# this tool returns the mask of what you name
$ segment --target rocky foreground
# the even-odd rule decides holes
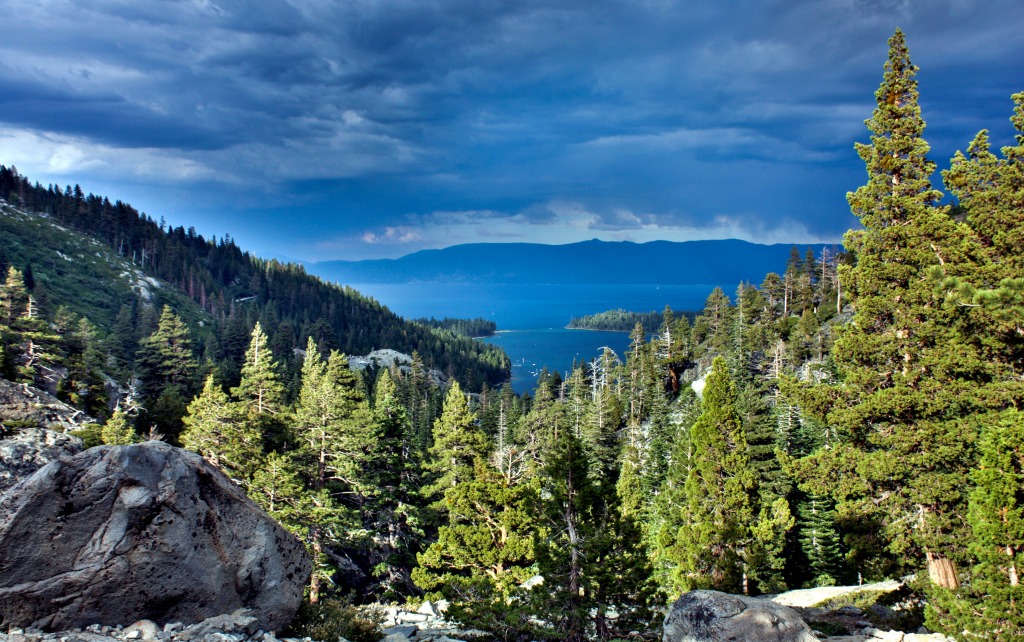
[[[189,626],[176,621],[161,626],[150,620],[141,620],[126,626],[106,626],[97,624],[53,632],[46,632],[33,628],[12,628],[5,634],[0,632],[0,642],[133,642],[142,641],[165,642],[314,642],[309,638],[278,637],[274,632],[264,630],[260,625],[260,620],[248,609],[240,609],[231,614],[213,617]],[[480,637],[483,633],[455,629],[445,622],[440,614],[443,608],[426,601],[420,608],[414,611],[397,607],[384,608],[386,618],[383,642],[452,642]]]

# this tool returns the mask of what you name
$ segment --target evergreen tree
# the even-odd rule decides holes
[[[657,599],[641,531],[632,515],[624,514],[616,500],[615,489],[616,476],[601,478],[593,474],[586,449],[572,430],[559,430],[544,457],[542,517],[545,533],[538,545],[538,566],[544,581],[543,587],[533,591],[531,597],[538,615],[550,623],[553,637],[565,640],[584,640],[592,630],[600,640],[608,640],[649,624],[652,606]],[[613,611],[619,615],[615,620],[609,616]]]
[[[828,586],[840,583],[843,579],[842,556],[840,536],[836,527],[834,505],[827,497],[811,494],[798,507],[799,526],[798,531],[799,543],[806,560],[808,582],[814,586]]]
[[[924,126],[917,100],[916,67],[911,63],[902,32],[896,30],[873,116],[867,122],[872,144],[857,144],[857,151],[867,165],[869,182],[847,197],[865,229],[848,233],[845,244],[857,253],[857,266],[841,271],[841,278],[854,298],[856,313],[853,322],[839,329],[833,355],[840,377],[839,385],[822,385],[800,399],[804,409],[827,410],[827,420],[839,430],[844,440],[837,448],[812,455],[800,469],[805,477],[818,480],[808,490],[820,494],[828,491],[836,499],[840,520],[883,524],[891,553],[914,564],[926,562],[934,584],[952,588],[958,583],[954,560],[964,554],[966,502],[965,479],[973,461],[974,423],[971,418],[986,403],[976,394],[978,382],[989,377],[990,365],[955,327],[961,310],[934,290],[934,278],[920,278],[936,270],[947,277],[968,274],[978,258],[969,231],[949,217],[947,209],[935,206],[941,196],[928,181],[935,165],[926,158],[928,146],[921,136]]]
[[[232,393],[245,409],[248,416],[255,419],[277,415],[282,411],[284,390],[271,352],[268,346],[268,340],[258,321],[252,332],[251,341],[244,357],[244,364],[241,369],[241,380],[239,386],[233,389]]]
[[[544,522],[548,535],[540,543],[538,551],[540,572],[544,579],[543,598],[539,610],[548,613],[551,623],[566,642],[581,642],[587,639],[589,605],[585,597],[593,593],[583,572],[586,562],[586,545],[590,534],[585,527],[592,522],[590,513],[601,503],[589,474],[589,463],[581,441],[570,431],[562,430],[546,458],[544,473],[545,485]]]
[[[148,381],[145,382],[149,390],[154,391],[167,386],[178,386],[183,392],[188,390],[196,365],[192,350],[192,343],[188,327],[179,317],[175,315],[169,306],[163,307],[156,331],[141,342],[142,358]]]
[[[188,398],[191,394],[193,377],[197,368],[192,349],[192,343],[188,327],[167,305],[163,307],[156,330],[140,342],[139,358],[143,392],[148,401],[149,417],[160,431],[175,441],[181,430],[181,418],[186,412]]]
[[[967,638],[1007,641],[1024,639],[1024,588],[1021,584],[1021,574],[1024,567],[1024,440],[1024,415],[1016,410],[1009,410],[985,426],[979,445],[979,465],[972,475],[975,486],[971,492],[969,518],[972,536],[970,548],[976,562],[965,585],[958,591],[942,592],[930,606],[927,620],[931,628]]]
[[[105,365],[105,356],[100,348],[100,342],[96,326],[86,318],[75,315],[62,305],[55,315],[54,322],[55,330],[61,338],[61,351],[67,374],[59,381],[57,389],[58,397],[96,417],[106,417],[108,413],[108,396],[105,384],[101,376]]]
[[[440,527],[436,541],[417,557],[419,565],[411,574],[418,586],[428,591],[437,591],[456,603],[459,616],[463,620],[484,625],[496,603],[507,601],[518,586],[534,574],[534,516],[537,497],[537,485],[520,480],[490,465],[490,441],[479,426],[457,382],[447,393],[441,417],[435,421],[429,468],[439,475],[433,487],[443,497],[437,505],[445,515],[445,523]],[[471,594],[477,603],[469,603]]]
[[[706,299],[704,310],[695,320],[692,331],[694,344],[705,344],[704,349],[713,353],[722,353],[730,348],[733,329],[732,319],[733,311],[729,298],[720,287],[716,287]]]
[[[103,443],[107,445],[125,445],[139,442],[140,439],[128,420],[124,412],[117,408],[101,429],[101,438]]]
[[[319,601],[323,581],[329,581],[335,570],[329,561],[329,550],[351,543],[357,531],[355,511],[339,502],[343,491],[355,496],[356,501],[363,499],[368,481],[364,466],[371,452],[376,449],[376,439],[372,432],[368,405],[361,397],[360,388],[342,356],[333,350],[327,362],[323,361],[316,342],[310,336],[302,369],[302,385],[295,413],[295,435],[298,447],[296,457],[300,463],[299,472],[306,479],[308,503],[304,509],[306,533],[304,539],[314,563],[314,571],[310,580],[310,602]]]
[[[747,444],[738,411],[735,386],[723,357],[717,357],[707,378],[701,405],[701,414],[690,430],[687,458],[674,461],[673,465],[688,468],[685,484],[675,498],[659,540],[661,560],[670,560],[674,568],[671,581],[674,594],[699,587],[735,592],[744,590],[746,577],[745,556],[751,543],[751,526],[754,520],[756,485],[747,450]]]
[[[370,552],[372,568],[385,598],[396,597],[415,591],[410,574],[416,562],[415,553],[423,534],[419,492],[421,463],[414,445],[412,426],[405,409],[398,400],[397,388],[389,370],[382,370],[378,376],[373,413],[380,432],[376,456],[370,468],[375,476],[375,491],[364,511],[364,523],[371,534],[373,542]]]
[[[304,523],[309,502],[304,484],[298,473],[294,460],[286,454],[271,452],[264,458],[247,487],[247,494],[255,501],[273,518],[302,540],[306,535]]]
[[[446,489],[454,487],[459,483],[471,480],[474,476],[474,470],[479,460],[486,460],[490,451],[490,444],[488,438],[476,425],[476,417],[471,411],[465,395],[456,381],[449,390],[445,398],[442,414],[434,423],[432,444],[429,450],[430,458],[424,467],[434,475],[433,481],[424,491],[432,495],[442,494]]]
[[[199,454],[215,466],[219,467],[229,476],[245,485],[249,478],[260,466],[262,451],[260,434],[252,425],[245,421],[244,409],[238,404],[231,401],[212,375],[207,378],[202,392],[188,405],[187,414],[181,419],[185,427],[180,436],[182,446]]]
[[[444,503],[448,520],[439,530],[437,540],[418,556],[419,565],[411,574],[417,585],[428,591],[440,590],[448,599],[458,599],[461,591],[481,581],[489,583],[497,594],[510,596],[513,590],[534,574],[534,505],[537,499],[537,488],[532,484],[510,484],[483,459],[477,459],[473,478],[458,481],[444,490]]]
[[[18,381],[46,388],[55,388],[56,374],[53,368],[59,360],[58,350],[60,338],[41,315],[33,295],[28,295],[26,304],[21,313],[12,323],[9,330],[12,340],[9,348],[16,369]]]

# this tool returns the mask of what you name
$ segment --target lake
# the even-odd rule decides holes
[[[516,392],[533,392],[537,374],[544,367],[564,373],[571,368],[574,361],[594,359],[607,345],[622,357],[628,345],[628,333],[565,329],[571,318],[618,308],[640,312],[661,311],[667,304],[675,310],[700,310],[715,285],[600,285],[417,283],[413,284],[351,284],[357,291],[376,299],[396,313],[407,318],[435,317],[482,318],[494,321],[498,325],[499,334],[482,340],[501,346],[512,360],[512,384]],[[729,295],[736,290],[736,284],[722,287]]]

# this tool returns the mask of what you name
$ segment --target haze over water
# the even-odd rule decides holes
[[[618,308],[636,312],[661,311],[667,304],[675,310],[700,310],[714,285],[660,285],[656,284],[608,285],[418,283],[414,284],[351,284],[355,289],[376,299],[401,316],[412,319],[427,317],[485,318],[497,323],[499,334],[484,340],[502,347],[512,360],[512,384],[516,392],[533,392],[537,375],[543,367],[565,373],[578,361],[595,359],[607,345],[622,358],[628,345],[628,333],[573,330],[565,329],[571,318]],[[728,295],[735,291],[736,284],[722,286]]]

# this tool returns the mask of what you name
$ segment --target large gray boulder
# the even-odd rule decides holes
[[[665,619],[663,642],[724,642],[728,641],[785,642],[813,642],[817,640],[808,626],[794,609],[766,600],[706,590],[696,590],[685,594],[674,603]]]
[[[157,441],[137,445],[96,447],[75,456],[50,463],[3,495],[0,507],[0,628],[23,627],[57,630],[82,627],[94,623],[126,625],[141,619],[189,624],[247,607],[263,628],[274,631],[288,624],[299,606],[311,566],[302,544],[265,514],[226,477],[197,455]]]

